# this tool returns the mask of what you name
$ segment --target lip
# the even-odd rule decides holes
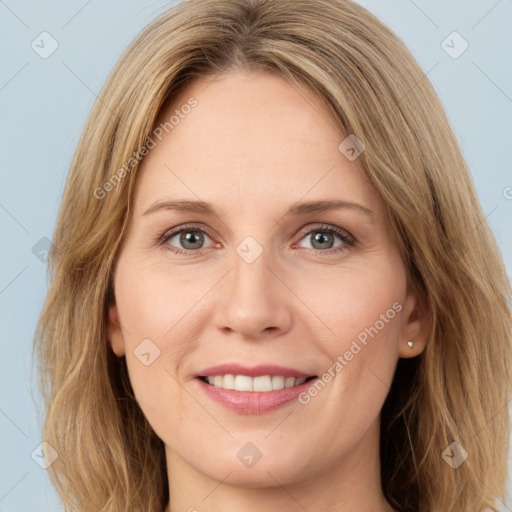
[[[318,380],[318,377],[291,388],[284,388],[279,390],[263,392],[243,391],[229,390],[213,386],[201,380],[199,376],[194,380],[207,395],[211,399],[221,404],[228,409],[240,414],[251,415],[255,415],[267,413],[280,408],[288,404],[297,399],[299,395]]]
[[[305,378],[313,376],[292,368],[275,365],[261,365],[249,367],[234,363],[223,364],[206,368],[197,374],[196,377],[205,376],[210,376],[231,374],[236,375],[243,375],[251,377],[266,376],[264,375],[301,378]]]
[[[317,377],[292,388],[283,388],[279,390],[262,392],[229,390],[213,386],[203,381],[200,377],[232,374],[252,377],[265,376],[265,375],[301,378],[306,378],[314,376],[292,368],[273,364],[269,365],[263,364],[249,367],[236,363],[227,363],[202,369],[194,379],[209,398],[221,404],[228,409],[240,414],[253,415],[268,413],[286,405],[294,400],[319,378]]]

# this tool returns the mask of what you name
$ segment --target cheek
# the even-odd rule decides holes
[[[199,300],[206,295],[215,282],[215,277],[204,272],[200,276],[187,269],[182,271],[163,266],[160,262],[156,263],[133,257],[119,261],[116,277],[116,298],[119,314],[126,329],[125,335],[131,343],[140,343],[141,339],[150,338],[157,344],[165,344],[177,348],[176,343],[190,337],[195,327],[194,320],[195,312],[200,309]],[[187,332],[189,336],[183,336],[182,332]],[[168,343],[171,338],[174,343]]]
[[[167,439],[169,431],[177,433],[193,418],[200,424],[204,419],[204,412],[183,390],[182,378],[191,372],[186,363],[198,348],[206,322],[210,317],[212,301],[210,293],[219,279],[218,274],[206,268],[196,272],[188,268],[172,268],[163,259],[156,262],[130,254],[126,254],[118,260],[115,286],[118,311],[122,325],[127,365],[131,384],[138,403],[155,432],[163,439]]]
[[[325,333],[323,343],[331,358],[349,349],[353,340],[357,340],[362,347],[369,348],[371,340],[377,339],[380,343],[373,343],[372,348],[378,352],[385,344],[389,344],[398,338],[400,330],[400,313],[405,296],[406,288],[405,272],[390,261],[388,265],[373,266],[367,265],[363,268],[353,268],[330,269],[320,274],[303,277],[299,280],[302,284],[298,293],[305,298],[308,306],[325,328],[321,330]]]
[[[322,321],[329,329],[322,329],[327,334],[317,340],[328,361],[323,372],[325,387],[318,390],[318,394],[328,393],[330,398],[327,404],[333,417],[339,417],[339,410],[349,413],[360,428],[365,428],[378,414],[389,389],[398,359],[401,328],[401,315],[406,288],[405,273],[401,269],[385,272],[368,270],[360,273],[357,269],[345,269],[324,282],[329,284],[320,295],[318,291],[309,295],[309,304],[314,311],[318,311]],[[318,406],[324,401],[311,396]],[[308,401],[309,397],[304,397],[304,402]]]

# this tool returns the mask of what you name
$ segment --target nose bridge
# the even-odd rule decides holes
[[[288,329],[291,322],[291,317],[285,288],[279,283],[271,269],[277,266],[271,249],[266,247],[252,236],[247,236],[236,246],[232,261],[232,270],[226,277],[226,282],[223,287],[223,297],[217,305],[217,317],[218,327],[224,329],[228,328],[239,333],[242,337],[256,337],[261,333],[271,331],[280,332]]]
[[[273,275],[268,268],[272,265],[273,256],[268,243],[264,246],[252,236],[247,236],[235,249],[236,255],[233,259],[234,270],[232,278],[234,288],[245,293],[252,293],[255,297],[260,295],[267,296],[270,284],[269,281]]]

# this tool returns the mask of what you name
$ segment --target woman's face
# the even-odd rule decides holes
[[[361,468],[378,465],[379,414],[389,388],[398,358],[418,355],[425,341],[416,299],[407,287],[405,270],[391,235],[383,204],[363,174],[356,157],[360,146],[351,151],[349,141],[339,149],[346,136],[337,130],[327,107],[317,98],[270,74],[239,71],[192,83],[158,119],[168,125],[151,136],[155,143],[139,169],[129,227],[115,267],[115,305],[110,309],[109,340],[116,355],[125,357],[136,399],[157,435],[165,442],[169,470],[181,468],[187,475],[201,475],[249,488],[296,482],[342,467]],[[317,377],[301,384],[292,378]],[[407,344],[408,339],[416,341],[412,349]],[[211,377],[212,385],[200,377]],[[331,201],[339,206],[326,208]]]

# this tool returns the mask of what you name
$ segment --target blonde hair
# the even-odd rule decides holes
[[[432,313],[433,324],[426,350],[416,358],[400,361],[381,415],[381,471],[383,492],[390,503],[402,511],[459,512],[494,510],[496,498],[505,496],[509,423],[507,405],[512,387],[510,289],[497,246],[485,220],[465,162],[441,104],[428,79],[398,37],[363,7],[346,0],[187,0],[172,7],[142,31],[114,68],[89,116],[71,166],[56,225],[50,259],[51,283],[35,338],[46,415],[42,437],[60,454],[48,470],[67,510],[94,511],[162,511],[169,498],[163,443],[152,430],[133,396],[124,358],[115,357],[106,339],[107,309],[112,300],[112,268],[127,226],[141,148],[145,147],[161,108],[189,83],[202,76],[243,68],[270,72],[323,97],[343,134],[355,134],[367,147],[358,160],[386,206],[410,280]],[[443,460],[442,452],[455,441],[468,452],[468,459],[455,470]]]

